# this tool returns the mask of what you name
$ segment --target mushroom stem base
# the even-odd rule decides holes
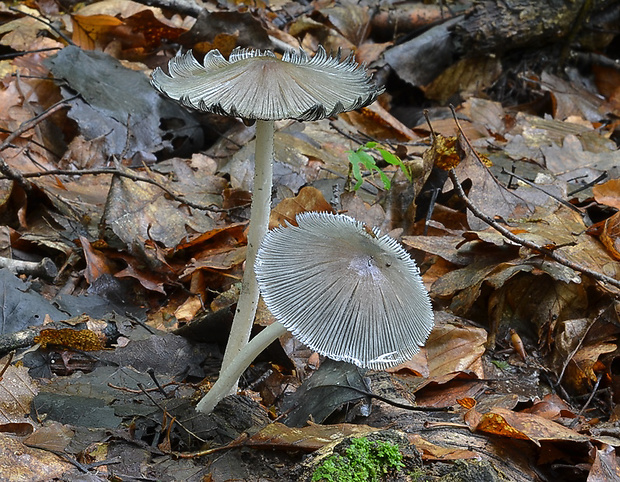
[[[273,342],[286,333],[287,329],[279,322],[275,322],[264,329],[247,344],[235,358],[232,363],[222,370],[217,381],[210,390],[200,401],[196,406],[196,410],[203,413],[211,413],[219,401],[230,394],[231,389],[235,386],[240,376],[249,366],[254,359]]]

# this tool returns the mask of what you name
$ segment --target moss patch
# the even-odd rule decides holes
[[[316,468],[312,477],[312,482],[338,482],[346,480],[352,482],[376,482],[391,471],[396,471],[403,467],[402,456],[397,445],[387,442],[369,440],[365,437],[351,439],[349,446],[341,454],[335,453],[323,461],[321,465]]]

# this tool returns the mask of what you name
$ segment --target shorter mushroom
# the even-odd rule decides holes
[[[267,306],[277,320],[252,339],[223,372],[209,392],[198,404],[197,411],[210,412],[254,359],[271,343],[288,331],[312,349],[332,359],[346,361],[366,368],[381,369],[396,365],[410,359],[425,342],[433,326],[433,314],[429,297],[415,263],[401,245],[388,235],[381,236],[377,228],[370,230],[362,223],[346,215],[310,212],[297,215],[297,226],[279,227],[267,233],[258,252],[255,269],[261,293]]]

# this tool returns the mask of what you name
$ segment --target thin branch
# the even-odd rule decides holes
[[[505,237],[515,243],[545,255],[551,258],[561,264],[581,273],[585,274],[597,280],[614,286],[620,289],[620,281],[596,271],[574,262],[565,257],[554,250],[539,245],[514,234],[509,230],[481,211],[466,195],[459,181],[454,169],[449,169],[448,174],[459,196],[463,200],[474,216],[481,220],[499,232]],[[462,129],[453,106],[450,106],[458,131],[477,160],[482,163],[481,159]]]
[[[56,277],[58,273],[58,269],[51,259],[47,257],[38,262],[33,262],[13,259],[4,257],[0,257],[0,268],[5,268],[14,273],[15,274],[24,274],[30,276],[38,276],[50,279],[52,279]]]
[[[59,36],[69,45],[75,45],[73,41],[65,35],[57,28],[54,25],[49,19],[45,18],[38,17],[14,7],[9,7],[9,10],[25,15],[34,19],[42,23],[52,30]]]
[[[418,406],[401,403],[371,392],[349,385],[327,384],[323,385],[320,385],[314,388],[333,387],[341,389],[348,389],[356,392],[369,398],[378,400],[398,408],[413,411],[443,412],[450,411],[449,407]]]
[[[49,48],[44,48],[26,51],[22,51],[5,54],[0,55],[0,60],[6,60],[15,58],[23,56],[34,53],[38,53],[52,51],[60,50],[62,47],[51,47]]]
[[[137,383],[137,386],[142,392],[156,407],[162,411],[164,415],[171,413],[168,410],[160,404],[149,394],[147,390],[142,383]],[[206,441],[193,432],[187,428],[174,416],[172,422],[174,422],[188,434],[204,444]]]
[[[11,145],[13,141],[55,113],[59,110],[69,106],[69,101],[77,97],[77,96],[58,102],[36,116],[24,122],[0,144],[0,151],[2,151]],[[24,175],[20,172],[10,167],[0,155],[0,172],[7,178],[15,181],[28,192],[33,188],[26,180]]]
[[[522,182],[533,188],[538,190],[557,201],[557,202],[574,211],[583,216],[583,212],[578,208],[569,202],[554,194],[546,190],[540,186],[533,182],[520,176],[513,172],[509,172],[502,168],[502,174],[505,174]]]
[[[487,215],[482,212],[479,208],[472,203],[465,193],[453,169],[450,169],[448,174],[454,185],[458,195],[465,203],[474,216],[481,220],[499,232],[506,238],[520,245],[545,255],[551,258],[559,263],[572,269],[587,275],[599,281],[610,284],[620,289],[620,281],[588,268],[578,263],[572,261],[553,250],[537,244],[516,235]]]
[[[568,193],[567,192],[567,196],[572,196],[589,188],[594,186],[608,177],[608,175],[607,171],[605,171],[595,179],[580,187]]]
[[[196,209],[215,212],[229,212],[233,210],[242,208],[247,206],[237,206],[229,209],[212,206],[208,206],[198,203],[193,202],[177,194],[173,191],[159,182],[153,179],[135,174],[121,171],[115,168],[100,168],[98,169],[72,170],[63,170],[59,169],[30,173],[20,174],[21,177],[25,179],[54,175],[82,176],[83,175],[103,175],[108,174],[117,175],[138,182],[143,182],[154,185],[161,189],[175,200],[188,206]],[[0,176],[0,179],[7,178],[14,178],[5,174],[5,177]],[[3,172],[1,168],[0,172]]]
[[[169,10],[173,12],[194,17],[198,17],[205,9],[197,3],[192,0],[135,0],[140,4],[162,8]]]
[[[578,422],[585,411],[588,407],[592,401],[598,389],[604,374],[598,374],[597,379],[592,391],[587,401],[586,402],[569,425],[568,428],[572,429]]]

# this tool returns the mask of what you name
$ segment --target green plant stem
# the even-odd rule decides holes
[[[210,413],[215,407],[220,400],[230,394],[232,387],[236,385],[239,378],[255,358],[273,342],[288,331],[280,322],[274,322],[263,330],[248,343],[247,343],[230,364],[220,372],[219,378],[207,394],[201,399],[196,408],[198,412]]]
[[[272,177],[273,165],[272,161],[274,141],[274,122],[258,120],[256,124],[255,159],[255,169],[250,222],[248,234],[245,268],[241,290],[222,364],[222,371],[226,370],[233,362],[237,355],[248,342],[255,315],[259,297],[259,290],[254,269],[255,260],[259,246],[267,231],[268,227],[271,203]],[[237,379],[230,387],[230,393],[235,393],[237,385]],[[229,394],[225,393],[221,398]]]

